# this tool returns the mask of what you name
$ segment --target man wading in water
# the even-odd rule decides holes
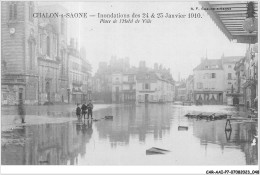
[[[93,119],[92,115],[93,107],[93,103],[92,105],[91,100],[89,100],[89,102],[87,106],[88,112],[88,118],[89,120],[89,115],[91,115],[91,119]]]

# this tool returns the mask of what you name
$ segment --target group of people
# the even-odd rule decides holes
[[[80,108],[80,104],[77,104],[76,113],[77,117],[79,118],[77,119],[81,119],[82,116],[84,116],[84,120],[87,113],[87,118],[88,120],[90,115],[92,120],[93,118],[93,107],[94,107],[91,101],[91,99],[87,105],[86,105],[84,102]]]

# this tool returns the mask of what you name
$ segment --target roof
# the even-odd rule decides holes
[[[222,59],[205,59],[195,68],[193,69],[196,70],[219,70],[223,69],[222,64]]]
[[[199,3],[201,4],[202,8],[212,9],[210,10],[205,10],[207,13],[229,40],[237,40],[238,43],[253,43],[253,44],[257,42],[257,31],[250,33],[246,32],[243,28],[243,23],[244,21],[247,17],[247,1],[200,1]],[[258,5],[257,1],[253,1],[255,12],[254,18],[258,19]]]
[[[243,56],[230,56],[228,57],[222,57],[223,61],[223,63],[235,63],[242,59],[243,58],[245,57]]]

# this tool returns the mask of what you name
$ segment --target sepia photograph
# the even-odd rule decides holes
[[[52,165],[66,165],[66,167],[119,166],[169,167],[169,171],[174,171],[175,167],[184,172],[189,171],[188,166],[203,166],[202,174],[259,174],[258,161],[258,1],[110,1],[1,1],[1,165],[13,172],[16,166],[8,165],[37,165],[41,167]],[[220,166],[212,170],[211,166]],[[232,165],[240,168],[231,169]]]

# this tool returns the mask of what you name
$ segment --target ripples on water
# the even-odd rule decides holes
[[[12,131],[2,131],[2,138],[2,164],[21,164],[44,165],[52,164],[55,165],[65,165],[69,164],[74,165],[233,165],[258,164],[258,151],[257,146],[250,146],[255,134],[257,135],[257,123],[232,123],[233,132],[225,132],[225,120],[211,121],[189,119],[183,116],[187,113],[205,112],[212,113],[229,113],[237,115],[244,115],[244,112],[238,112],[233,107],[221,106],[182,106],[151,104],[147,105],[141,104],[136,106],[130,105],[119,105],[104,109],[99,110],[94,112],[94,118],[101,120],[95,122],[87,121],[81,125],[76,121],[57,124],[47,124],[35,125],[17,128]],[[74,108],[65,108],[61,106],[59,107],[42,107],[26,110],[27,115],[32,114],[47,115],[52,118],[60,115],[64,117],[72,117],[73,113],[71,112]],[[170,150],[169,153],[161,155],[146,155],[144,151],[152,147],[157,147]],[[178,131],[178,126],[188,126],[188,131]],[[106,115],[114,115],[113,120],[109,120],[101,119]],[[4,114],[15,114],[9,109],[4,109]]]

